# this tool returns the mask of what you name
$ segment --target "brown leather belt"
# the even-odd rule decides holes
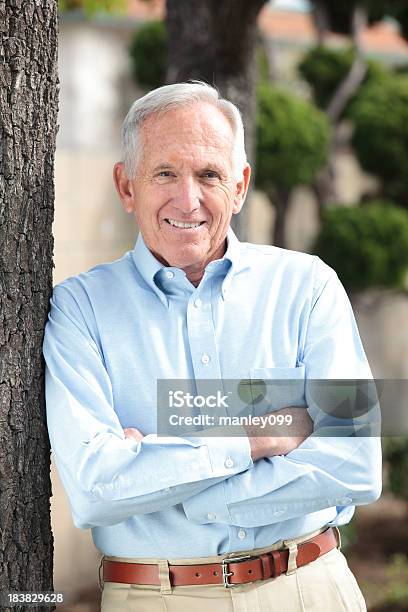
[[[186,565],[169,565],[170,582],[172,586],[215,584],[222,584],[226,587],[277,577],[287,571],[288,565],[289,550],[287,548],[282,550],[276,550],[257,555],[240,556],[225,558],[222,562],[206,564]],[[158,564],[149,564],[121,562],[103,559],[103,581],[132,584],[155,585],[160,585],[159,568]],[[297,567],[302,567],[340,545],[333,528],[330,528],[307,541],[298,544],[296,563]]]

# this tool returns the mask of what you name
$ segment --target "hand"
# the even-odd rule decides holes
[[[144,436],[137,428],[131,428],[124,428],[125,438],[131,438],[137,441],[138,442],[140,442]]]
[[[291,425],[271,425],[261,430],[259,426],[245,426],[248,436],[250,444],[252,461],[255,461],[261,458],[287,454],[298,447],[313,431],[313,422],[305,408],[301,407],[289,407],[277,411],[273,411],[266,414],[283,415],[290,415],[293,419]],[[284,434],[289,432],[293,435],[290,436]],[[272,435],[265,435],[268,433]]]

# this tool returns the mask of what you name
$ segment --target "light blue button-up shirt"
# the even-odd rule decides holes
[[[112,263],[102,264],[55,286],[44,341],[47,421],[54,460],[68,497],[76,527],[91,528],[95,545],[103,554],[126,557],[184,558],[216,555],[267,546],[280,540],[299,536],[329,524],[338,526],[351,520],[355,506],[377,500],[381,489],[381,451],[379,438],[321,437],[313,435],[287,455],[252,461],[247,437],[161,437],[157,435],[156,379],[282,379],[371,378],[370,371],[347,296],[334,271],[315,256],[268,246],[240,243],[230,228],[227,251],[222,259],[209,263],[198,287],[193,286],[180,268],[165,267],[149,252],[140,234],[134,249]],[[123,429],[134,426],[146,434],[141,442],[125,438]],[[319,408],[305,397],[305,405],[316,425],[319,420]]]

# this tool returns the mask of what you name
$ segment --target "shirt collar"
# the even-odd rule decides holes
[[[168,306],[168,299],[164,292],[157,286],[154,279],[157,272],[165,267],[151,252],[147,247],[140,231],[139,232],[135,246],[132,252],[133,261],[138,271],[143,279],[159,298],[165,306]]]
[[[159,298],[168,308],[169,302],[168,297],[157,284],[155,278],[158,272],[164,269],[173,271],[177,273],[177,268],[164,266],[152,253],[147,247],[142,236],[141,232],[139,232],[134,248],[131,252],[134,263],[138,271],[143,279]],[[230,226],[227,233],[227,249],[224,255],[220,260],[216,260],[209,263],[206,268],[207,273],[214,274],[224,274],[224,279],[222,283],[222,296],[224,301],[234,275],[242,267],[241,250],[241,244]]]
[[[222,259],[230,262],[229,268],[222,283],[222,298],[225,300],[234,275],[240,270],[242,265],[241,250],[242,247],[240,242],[230,226],[227,233],[227,249]]]

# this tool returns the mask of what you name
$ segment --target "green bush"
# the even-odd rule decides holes
[[[152,21],[140,26],[135,33],[130,48],[130,54],[132,62],[134,78],[139,85],[151,89],[161,86],[165,83],[167,60],[167,33],[165,25],[163,21]]]
[[[408,206],[408,74],[391,75],[383,82],[373,82],[364,87],[357,99],[351,104],[350,115],[355,127],[352,143],[358,158],[364,169],[379,176],[383,183],[383,190],[387,197],[396,201],[403,206]]]
[[[337,86],[346,75],[350,69],[353,57],[353,52],[351,48],[338,50],[331,49],[327,47],[319,46],[313,48],[306,53],[299,65],[299,70],[300,74],[307,82],[311,86],[316,104],[321,108],[326,108]]]
[[[388,464],[388,484],[392,493],[408,501],[408,437],[402,437],[400,438],[387,438],[384,444],[384,458]]]
[[[297,185],[310,183],[327,158],[330,129],[326,116],[311,104],[289,92],[275,87],[267,83],[262,83],[258,89],[257,101],[256,168],[256,175],[255,179],[257,187],[269,193],[275,188],[290,189]]]
[[[341,536],[341,547],[342,551],[347,553],[353,546],[358,540],[358,534],[355,522],[353,518],[350,522],[345,525],[340,526],[339,528]]]
[[[408,267],[408,212],[389,202],[373,202],[362,206],[328,208],[323,211],[322,226],[314,247],[314,252],[335,269],[346,288],[352,290],[373,287],[402,287]]]
[[[301,75],[307,82],[311,86],[315,102],[321,108],[327,108],[328,105],[336,89],[349,72],[355,57],[355,53],[352,47],[341,49],[334,49],[322,46],[317,46],[308,51],[299,64],[299,71]],[[368,63],[368,69],[362,86],[374,82],[381,82],[388,72],[380,63],[370,60]],[[349,104],[344,111],[346,115],[349,107]]]
[[[126,7],[125,0],[58,0],[58,7],[61,12],[82,9],[87,16],[91,17],[99,13],[117,13],[124,14]]]

